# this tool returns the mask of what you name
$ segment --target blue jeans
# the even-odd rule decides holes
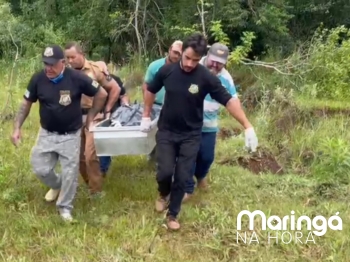
[[[211,166],[214,161],[215,156],[216,134],[216,132],[202,132],[201,142],[199,152],[198,152],[196,161],[193,167],[193,172],[194,176],[191,177],[191,179],[187,181],[186,185],[185,192],[189,194],[193,194],[195,185],[194,177],[196,177],[197,181],[198,182],[205,178]]]
[[[107,173],[108,170],[110,166],[111,162],[111,157],[107,156],[102,156],[104,157],[99,157],[100,165],[100,169],[102,173]]]

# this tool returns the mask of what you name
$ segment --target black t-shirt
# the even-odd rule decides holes
[[[111,76],[117,83],[120,87],[121,88],[120,95],[121,96],[125,95],[126,91],[124,85],[123,87],[123,83],[121,79],[121,78],[113,74],[110,74]]]
[[[50,81],[43,70],[33,75],[30,81],[24,98],[29,101],[34,103],[39,100],[40,110],[40,121],[42,128],[52,132],[64,133],[76,131],[82,127],[82,119],[81,100],[82,94],[92,97],[97,93],[100,87],[97,82],[92,79],[81,72],[70,68],[65,68],[62,79],[56,84]]]
[[[121,106],[121,96],[125,95],[126,91],[123,85],[123,83],[120,77],[116,76],[117,75],[110,74],[110,75],[117,83],[121,89],[119,97],[117,101],[113,107],[112,106],[111,113],[112,113],[119,107]],[[107,105],[108,99],[108,98],[107,98],[106,103]]]
[[[163,105],[158,122],[158,130],[166,130],[177,133],[190,132],[196,133],[201,131],[203,124],[203,112],[204,100],[207,94],[210,94],[213,99],[225,106],[232,96],[229,93],[222,85],[218,77],[211,74],[209,70],[200,64],[191,72],[186,72],[181,69],[180,63],[166,64],[158,70],[152,82],[148,86],[148,90],[155,95],[164,85],[165,91],[165,96]]]

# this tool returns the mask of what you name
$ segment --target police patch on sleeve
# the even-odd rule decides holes
[[[25,94],[23,95],[27,98],[29,98],[30,94],[30,91],[26,90]]]
[[[93,87],[98,88],[99,85],[97,81],[93,80],[92,82],[92,86],[95,86]]]

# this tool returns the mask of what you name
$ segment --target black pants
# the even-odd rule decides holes
[[[176,217],[180,211],[182,202],[185,192],[186,183],[192,176],[192,169],[197,156],[201,140],[201,132],[195,133],[179,134],[161,130],[156,133],[156,144],[158,170],[157,174],[158,190],[161,196],[165,197],[171,193],[169,207],[168,215]],[[172,184],[172,178],[174,174],[174,181]],[[173,171],[175,166],[175,172]]]

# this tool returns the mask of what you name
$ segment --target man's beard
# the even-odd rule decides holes
[[[174,60],[169,56],[168,55],[168,60],[170,63],[174,63],[176,61],[172,61]]]

